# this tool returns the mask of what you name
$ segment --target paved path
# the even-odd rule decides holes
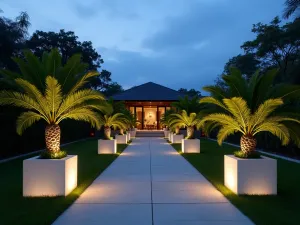
[[[252,225],[251,221],[240,212],[195,169],[168,144],[165,140],[158,138],[141,138],[135,140],[93,183],[78,199],[78,200],[55,221],[54,225],[171,225]]]

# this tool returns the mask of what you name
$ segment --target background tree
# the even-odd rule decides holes
[[[62,62],[65,63],[72,55],[76,54],[80,54],[82,62],[87,63],[87,70],[99,70],[104,62],[99,53],[94,49],[91,41],[79,41],[78,38],[73,31],[66,31],[62,28],[58,33],[54,32],[46,32],[38,30],[32,34],[32,36],[26,42],[26,47],[30,49],[36,56],[41,57],[45,51],[48,52],[52,50],[53,48],[57,48],[59,52],[62,56]],[[89,82],[90,87],[97,89],[103,92],[110,87],[111,83],[111,73],[106,70],[101,70],[101,75],[96,77]]]
[[[101,92],[105,95],[105,96],[110,97],[116,94],[118,94],[124,91],[123,87],[119,84],[116,82],[111,82],[111,83],[107,85],[104,91]]]
[[[281,81],[291,80],[293,76],[298,76],[299,72],[295,75],[296,74],[291,74],[291,68],[297,63],[299,63],[300,47],[300,19],[296,19],[295,21],[282,25],[278,17],[275,17],[270,24],[264,24],[260,23],[253,25],[252,32],[257,35],[254,40],[245,42],[241,47],[247,54],[256,54],[256,59],[260,60],[262,67],[267,69],[276,67],[280,69],[280,75]]]
[[[246,76],[248,79],[259,69],[260,61],[256,59],[256,58],[255,54],[251,53],[250,53],[242,55],[240,53],[239,55],[231,58],[226,64],[224,68],[224,73],[226,74],[230,72],[230,68],[233,67],[234,67],[240,70],[242,74]]]
[[[181,88],[177,91],[191,97],[193,97],[198,96],[196,97],[201,97],[201,92],[197,90],[193,89],[188,90],[184,88]]]
[[[17,67],[12,60],[11,57],[19,55],[20,51],[24,48],[25,44],[24,42],[28,35],[28,29],[30,25],[29,17],[26,12],[21,12],[19,16],[13,20],[7,18],[3,16],[0,16],[0,68],[14,69]]]

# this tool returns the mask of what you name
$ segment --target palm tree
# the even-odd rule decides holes
[[[300,5],[300,0],[286,0],[285,3],[284,15],[282,16],[286,19],[287,19],[298,9],[299,11]],[[297,16],[299,16],[298,14]]]
[[[254,74],[253,74],[249,80],[245,77],[242,74],[238,69],[234,68],[230,68],[230,73],[222,76],[222,80],[223,80],[226,87],[223,89],[218,86],[206,86],[202,89],[209,92],[211,97],[204,97],[204,99],[208,99],[212,97],[215,99],[220,101],[225,98],[240,97],[246,101],[252,112],[254,112],[260,104],[269,99],[280,98],[286,103],[300,98],[300,86],[298,85],[288,84],[284,83],[278,84],[275,83],[276,76],[278,75],[278,70],[274,69],[270,70],[263,74],[258,71]],[[222,107],[217,106],[217,109],[222,110]]]
[[[170,123],[169,119],[170,121],[170,116],[175,113],[176,113],[176,111],[172,109],[168,110],[167,109],[165,113],[164,113],[160,119],[160,124],[166,126],[168,128],[170,128]]]
[[[205,116],[198,125],[198,128],[205,125],[205,123],[210,122],[210,126],[216,128],[220,128],[218,132],[217,139],[219,145],[230,135],[238,132],[243,133],[240,142],[241,150],[246,157],[251,156],[255,150],[257,142],[255,136],[261,132],[269,132],[277,137],[281,140],[283,145],[287,145],[292,138],[293,129],[290,129],[286,122],[299,124],[300,120],[287,116],[272,115],[273,112],[279,107],[283,105],[283,100],[279,98],[275,99],[269,99],[265,101],[252,113],[246,102],[243,98],[237,97],[229,98],[231,99],[226,98],[220,101],[211,97],[204,99],[199,102],[204,103],[212,103],[224,109],[224,113],[215,113]],[[300,146],[300,140],[298,138],[294,140],[297,145]]]
[[[180,97],[178,102],[174,102],[170,105],[175,108],[180,112],[183,110],[185,110],[188,114],[193,112],[197,113],[201,111],[202,107],[199,103],[199,97],[197,96],[192,97],[187,96],[183,97]]]
[[[73,86],[67,94],[63,94],[62,87],[57,80],[57,79],[51,76],[47,76],[45,80],[45,91],[42,93],[36,86],[24,79],[18,78],[15,81],[18,86],[23,92],[5,90],[0,92],[0,105],[11,105],[29,110],[20,115],[17,120],[17,132],[20,136],[25,129],[29,127],[39,120],[44,120],[47,124],[45,131],[46,150],[51,154],[57,154],[60,150],[60,137],[61,133],[59,123],[66,119],[71,119],[88,122],[93,126],[100,129],[100,124],[98,120],[98,116],[96,110],[105,111],[107,106],[104,103],[104,97],[98,91],[90,89],[81,89],[90,75],[85,75],[82,79]],[[93,76],[97,74],[94,72]]]
[[[81,54],[75,54],[70,57],[64,65],[62,63],[62,57],[58,49],[53,49],[49,52],[44,52],[41,59],[34,55],[32,51],[28,50],[23,50],[24,58],[13,58],[14,62],[16,63],[19,68],[20,73],[10,71],[10,70],[1,69],[0,72],[4,79],[3,80],[12,88],[18,90],[18,84],[15,83],[16,78],[20,78],[26,80],[29,82],[41,91],[44,92],[46,88],[45,83],[46,77],[50,75],[56,79],[60,85],[63,93],[67,93],[71,91],[77,85],[75,84],[85,82],[84,85],[88,84],[87,83],[87,78],[91,78],[95,79],[100,74],[96,71],[86,73],[88,68],[88,64],[81,62]]]
[[[193,139],[194,137],[194,127],[198,124],[199,124],[201,120],[200,120],[199,116],[195,113],[190,113],[188,116],[188,113],[184,110],[182,110],[181,114],[177,113],[173,114],[171,114],[170,122],[170,126],[173,127],[187,127],[187,139]]]
[[[127,126],[127,122],[126,119],[122,113],[114,113],[116,114],[101,115],[100,118],[100,124],[104,126],[104,135],[105,139],[109,140],[111,139],[110,134],[111,136],[111,128],[116,129],[123,129]]]

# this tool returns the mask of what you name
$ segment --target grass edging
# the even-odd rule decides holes
[[[270,224],[275,225],[294,225],[299,224],[300,218],[299,210],[300,212],[300,193],[299,189],[300,183],[300,165],[296,163],[277,158],[278,191],[278,195],[276,196],[242,195],[238,196],[224,186],[224,155],[231,154],[238,149],[237,148],[229,145],[218,146],[217,143],[209,140],[201,139],[200,143],[201,147],[201,153],[191,153],[187,154],[181,153],[181,144],[171,144],[175,150],[176,150],[188,161],[234,205],[243,213],[256,224],[266,225]]]
[[[62,213],[74,202],[95,179],[124,151],[128,144],[118,144],[117,154],[105,155],[107,154],[99,155],[97,153],[97,139],[74,143],[64,147],[67,151],[69,155],[78,155],[78,187],[66,197],[61,196],[57,197],[38,197],[30,198],[22,196],[22,171],[23,159],[33,157],[33,156],[21,158],[0,164],[1,189],[2,193],[0,211],[1,211],[0,224],[3,225],[19,224],[26,225],[44,225],[52,224],[56,219]]]

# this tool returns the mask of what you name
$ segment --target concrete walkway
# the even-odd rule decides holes
[[[253,223],[238,210],[195,169],[167,143],[164,139],[158,138],[140,138],[134,140],[132,144],[93,182],[71,207],[67,210],[55,221],[54,225],[172,225],[249,225]]]

